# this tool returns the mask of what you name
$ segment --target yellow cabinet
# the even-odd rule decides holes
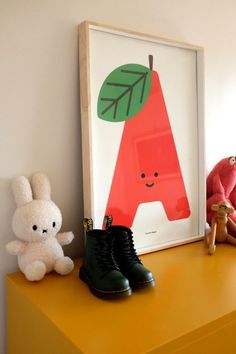
[[[89,292],[88,288],[78,277],[78,270],[82,260],[77,260],[75,270],[70,275],[63,277],[53,273],[49,274],[39,283],[28,282],[20,272],[7,275],[7,295],[8,315],[7,319],[8,335],[8,354],[137,354],[146,353],[165,354],[169,353],[188,354],[236,354],[236,247],[229,245],[218,245],[214,256],[209,256],[203,242],[194,243],[185,245],[145,255],[141,258],[146,267],[152,270],[157,281],[156,287],[152,289],[134,291],[131,297],[121,300],[109,301],[97,298]]]

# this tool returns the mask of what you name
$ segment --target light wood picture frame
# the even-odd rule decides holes
[[[154,36],[87,21],[79,24],[79,45],[80,93],[82,144],[84,217],[93,218],[94,228],[104,228],[104,215],[113,215],[113,224],[122,224],[132,229],[136,248],[139,254],[146,253],[194,241],[203,238],[205,229],[205,175],[204,152],[204,118],[203,47],[174,41]]]

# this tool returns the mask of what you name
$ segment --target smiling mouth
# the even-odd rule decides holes
[[[150,188],[154,186],[155,183],[153,182],[154,183],[149,183],[151,184],[147,183],[145,185]]]

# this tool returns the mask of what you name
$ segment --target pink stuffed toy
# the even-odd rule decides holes
[[[236,156],[231,157],[222,159],[220,162],[218,162],[210,173],[207,178],[207,222],[211,225],[211,220],[214,214],[214,213],[211,209],[212,205],[223,201],[227,202],[231,205],[236,209]],[[235,210],[230,216],[231,219],[236,222],[236,212]]]

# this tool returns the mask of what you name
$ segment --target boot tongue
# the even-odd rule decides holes
[[[88,235],[95,238],[107,237],[106,232],[104,230],[98,229],[92,229],[94,230],[89,230],[87,231],[87,235]]]
[[[108,226],[107,232],[110,233],[111,233],[116,236],[116,235],[120,235],[121,237],[121,234],[125,236],[128,235],[132,235],[132,231],[127,227],[122,225],[113,225],[109,227]]]

